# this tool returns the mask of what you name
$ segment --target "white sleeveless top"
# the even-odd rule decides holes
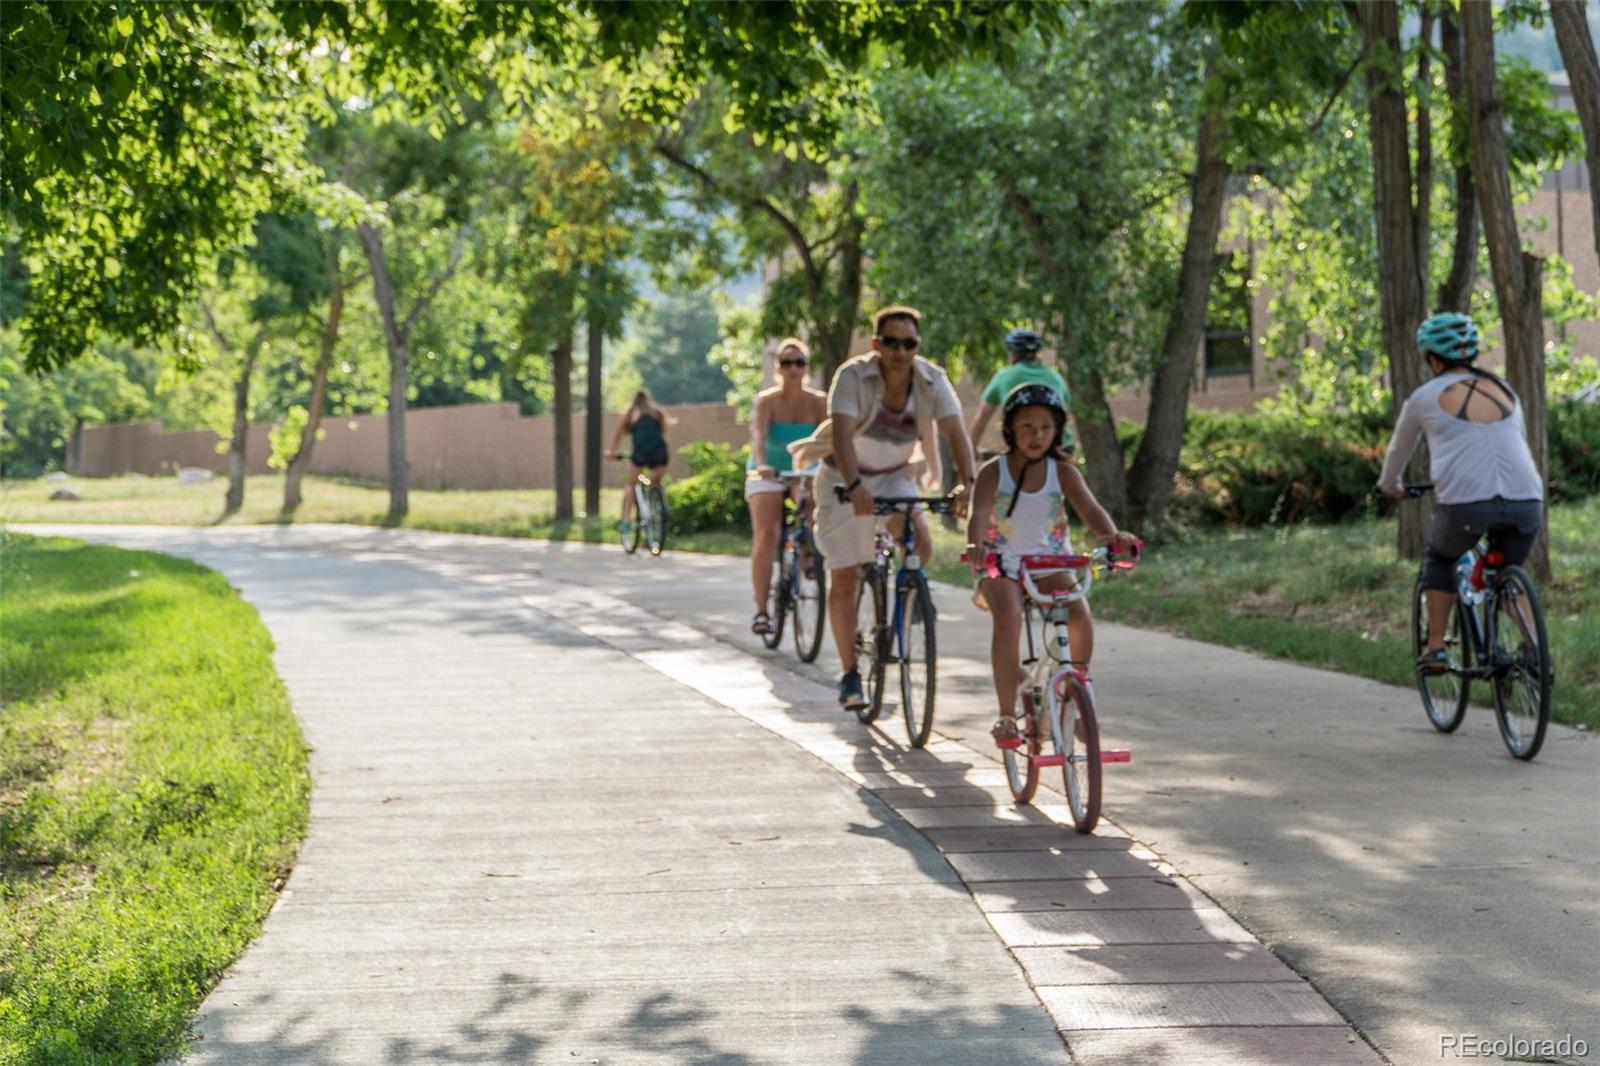
[[[999,459],[999,481],[994,501],[993,523],[986,537],[1010,570],[1021,555],[1071,554],[1067,506],[1060,485],[1057,459],[1046,459],[1046,479],[1039,491],[1018,493],[1007,458]]]

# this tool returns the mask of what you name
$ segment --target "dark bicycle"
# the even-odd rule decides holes
[[[902,528],[897,536],[881,528],[876,533],[874,559],[861,567],[862,576],[858,591],[856,650],[858,666],[866,683],[866,704],[855,712],[862,723],[873,723],[882,711],[887,666],[899,665],[900,700],[911,747],[924,747],[932,731],[936,691],[936,613],[929,584],[915,549],[914,514],[920,510],[943,515],[952,512],[952,500],[942,497],[879,497],[874,500],[875,516],[903,516]],[[841,501],[849,497],[840,491]]]
[[[1530,761],[1540,751],[1548,724],[1553,676],[1545,619],[1538,592],[1530,575],[1520,566],[1506,564],[1493,530],[1457,561],[1457,599],[1444,638],[1448,666],[1440,672],[1418,664],[1418,685],[1429,721],[1441,732],[1451,733],[1463,722],[1474,679],[1490,682],[1500,736],[1513,757]],[[1413,654],[1419,658],[1428,646],[1429,631],[1424,593],[1419,579],[1413,601]],[[1417,497],[1432,491],[1432,484],[1405,485],[1406,496]]]
[[[827,573],[824,560],[814,540],[811,522],[813,507],[807,488],[811,475],[802,471],[783,471],[776,475],[791,491],[785,493],[783,527],[774,558],[774,571],[768,605],[771,628],[762,638],[767,648],[776,649],[781,642],[787,618],[793,616],[792,632],[796,652],[801,662],[814,662],[820,650],[827,617]]]

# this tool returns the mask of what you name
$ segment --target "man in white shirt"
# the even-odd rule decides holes
[[[966,516],[966,490],[975,476],[975,455],[963,421],[960,402],[943,368],[915,354],[920,344],[920,313],[911,307],[895,306],[882,309],[875,317],[872,350],[843,363],[834,377],[828,398],[829,422],[811,442],[800,442],[795,449],[812,443],[811,456],[825,451],[825,461],[817,479],[816,538],[830,570],[829,607],[830,625],[843,668],[838,699],[845,709],[854,710],[866,705],[855,655],[856,607],[861,565],[872,560],[875,523],[874,497],[915,496],[919,490],[908,468],[919,441],[932,462],[935,427],[947,443],[961,479],[951,494],[959,517]],[[917,551],[926,564],[932,550],[925,514],[914,517]],[[840,502],[835,486],[844,486],[848,502]]]

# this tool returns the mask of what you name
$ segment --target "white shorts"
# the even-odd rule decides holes
[[[840,502],[833,488],[843,483],[836,469],[825,465],[816,477],[815,538],[829,569],[846,569],[869,562],[873,559],[875,530],[884,519],[874,515],[856,516],[850,502]],[[862,483],[876,496],[918,496],[918,486],[908,467],[886,473],[862,476]]]
[[[775,478],[770,479],[756,476],[754,471],[748,471],[743,490],[744,498],[748,500],[754,496],[762,494],[787,491],[787,487],[782,481]]]

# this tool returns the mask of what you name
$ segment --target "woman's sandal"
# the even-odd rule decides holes
[[[1416,664],[1419,668],[1431,674],[1441,674],[1448,671],[1450,664],[1447,649],[1440,648],[1426,651],[1417,657]]]
[[[751,631],[756,634],[764,636],[769,635],[772,631],[771,619],[767,612],[762,611],[755,614],[751,626]]]
[[[1001,715],[991,730],[991,734],[997,746],[1002,749],[1013,750],[1022,748],[1026,741],[1024,720],[1013,716]]]

